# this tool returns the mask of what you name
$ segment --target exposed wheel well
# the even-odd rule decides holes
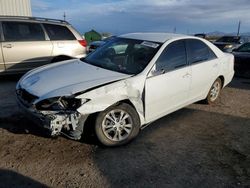
[[[136,108],[132,102],[128,99],[123,100],[119,101],[113,105],[119,105],[124,103],[130,105],[133,109],[134,107],[134,109],[136,112],[139,118],[141,124],[141,121],[140,116]]]
[[[136,109],[134,105],[133,105],[129,99],[125,99],[125,100],[120,101],[115,104],[118,105],[124,103],[128,104],[129,105],[135,109]]]
[[[222,83],[222,89],[224,86],[224,82],[225,80],[223,76],[222,75],[218,77],[221,81]]]
[[[98,143],[97,141],[97,137],[96,139],[94,128],[96,126],[94,126],[96,118],[98,114],[99,113],[92,113],[94,114],[90,114],[87,118],[83,125],[83,129],[82,138],[81,140],[86,143],[92,144],[96,144]]]

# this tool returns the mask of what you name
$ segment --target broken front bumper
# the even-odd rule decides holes
[[[60,134],[64,129],[64,134],[72,139],[79,140],[81,137],[83,130],[83,125],[87,117],[82,115],[76,111],[74,112],[69,112],[65,113],[53,111],[40,111],[36,110],[34,106],[27,107],[17,96],[17,101],[19,106],[22,110],[23,111],[25,116],[33,122],[41,127],[45,128],[48,132],[49,132],[50,136],[56,136]]]

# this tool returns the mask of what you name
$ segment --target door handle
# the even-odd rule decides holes
[[[12,44],[7,44],[2,46],[4,47],[2,48],[12,48],[13,47]]]
[[[191,76],[191,74],[187,72],[186,74],[181,77],[185,78]]]
[[[215,68],[219,65],[217,63],[212,66]]]

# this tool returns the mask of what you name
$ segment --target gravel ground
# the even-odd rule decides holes
[[[86,139],[80,142],[73,141],[62,137],[55,139],[47,138],[40,129],[26,119],[20,112],[16,104],[14,91],[17,78],[13,77],[0,77],[0,187],[109,187],[207,187],[250,187],[250,80],[244,79],[234,79],[230,86],[224,89],[217,104],[213,105],[194,104],[158,120],[153,123],[141,132],[138,138],[126,146],[115,148],[105,148],[97,145],[95,139]]]

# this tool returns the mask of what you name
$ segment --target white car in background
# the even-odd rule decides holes
[[[204,100],[210,104],[216,101],[222,88],[226,86],[232,79],[234,74],[234,55],[224,53],[207,40],[190,36],[164,33],[133,33],[123,35],[102,46],[85,58],[65,61],[35,69],[29,72],[21,78],[16,87],[17,98],[20,105],[36,122],[49,130],[52,136],[62,133],[75,140],[79,140],[83,132],[85,123],[87,119],[94,116],[96,120],[93,124],[97,137],[101,143],[107,146],[115,146],[127,143],[137,136],[141,128],[153,121],[197,101]]]

